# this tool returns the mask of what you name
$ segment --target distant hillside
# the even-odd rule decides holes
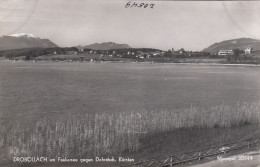
[[[10,50],[15,49],[32,48],[47,48],[58,47],[57,45],[48,39],[42,39],[30,34],[20,33],[22,34],[14,34],[6,36],[1,36],[0,39],[0,50]]]
[[[135,52],[139,51],[144,52],[154,52],[159,51],[157,52],[161,52],[163,51],[159,49],[149,48],[125,48],[121,49],[111,49],[117,51],[117,53],[124,52],[129,52],[127,51],[131,52]]]
[[[118,44],[111,42],[106,42],[104,43],[97,43],[85,46],[82,48],[97,50],[108,50],[115,49],[119,49],[132,48],[129,45],[125,44]]]
[[[206,52],[215,53],[219,51],[219,50],[234,49],[244,49],[250,47],[254,49],[255,50],[260,50],[260,40],[253,39],[249,38],[238,38],[240,39],[235,39],[223,41],[222,42],[216,43],[201,51]]]

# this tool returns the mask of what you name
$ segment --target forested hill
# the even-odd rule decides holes
[[[249,47],[254,49],[255,50],[260,50],[260,40],[248,38],[239,38],[237,39],[227,40],[220,42],[214,44],[208,47],[203,50],[202,51],[202,52],[206,52],[215,53],[219,51],[220,50],[224,50],[239,49],[243,50]]]

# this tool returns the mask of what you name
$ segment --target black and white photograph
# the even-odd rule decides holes
[[[0,167],[167,167],[180,166],[203,167],[260,167],[260,1],[169,1],[153,0],[149,1],[105,0],[0,0]]]

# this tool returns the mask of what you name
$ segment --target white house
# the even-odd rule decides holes
[[[83,52],[84,50],[85,49],[81,48],[80,47],[79,52]]]
[[[219,56],[223,56],[234,55],[234,54],[233,50],[220,50],[218,53]]]
[[[245,51],[245,54],[251,54],[253,50],[253,48],[247,48],[243,51]]]

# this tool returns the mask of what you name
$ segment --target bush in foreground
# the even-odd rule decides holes
[[[65,118],[61,118],[57,120],[42,120],[36,123],[30,128],[26,128],[18,125],[14,125],[9,129],[2,128],[0,131],[0,149],[4,150],[4,154],[10,157],[15,156],[33,156],[66,157],[75,157],[79,158],[85,156],[96,156],[116,154],[120,154],[125,151],[130,152],[138,151],[142,145],[141,140],[154,137],[159,134],[167,134],[173,132],[177,129],[194,129],[194,131],[203,128],[225,128],[238,127],[246,125],[259,125],[260,121],[260,103],[238,103],[231,105],[221,105],[209,108],[203,107],[199,108],[191,107],[188,109],[183,109],[155,111],[144,111],[140,112],[134,111],[130,112],[110,113],[78,115],[70,115]]]

